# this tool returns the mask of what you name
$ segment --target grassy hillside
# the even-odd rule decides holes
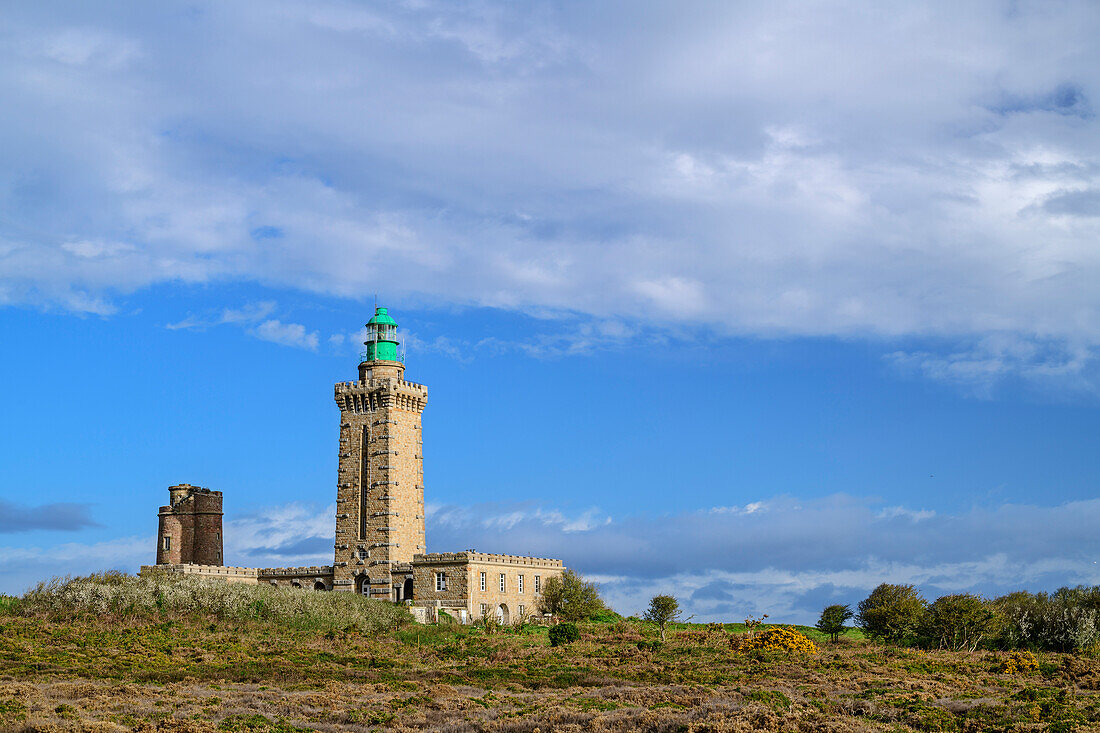
[[[493,629],[402,623],[403,610],[348,595],[301,593],[318,600],[301,600],[290,592],[257,587],[180,586],[150,605],[128,579],[115,579],[130,590],[106,597],[56,584],[18,601],[0,600],[0,730],[325,731],[409,730],[578,731],[726,731],[749,730],[856,731],[1096,730],[1100,715],[1100,664],[1088,658],[1057,654],[1038,654],[1038,670],[1016,674],[1005,673],[1006,653],[921,652],[850,640],[832,646],[810,629],[801,629],[818,640],[817,653],[731,652],[730,639],[740,626],[677,624],[662,647],[652,648],[657,629],[633,621],[581,624],[582,640],[567,646],[550,648],[544,627]],[[186,600],[186,587],[198,595],[227,592],[255,602],[231,604]],[[311,603],[332,604],[333,619],[311,614]],[[56,599],[74,596],[85,600],[62,608]],[[363,622],[343,625],[349,614]]]

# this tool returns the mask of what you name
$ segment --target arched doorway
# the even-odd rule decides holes
[[[365,575],[361,575],[356,578],[355,583],[355,592],[368,597],[370,592],[369,577]]]
[[[499,604],[494,611],[498,622],[502,624],[510,624],[510,617],[508,608],[506,604]]]
[[[406,578],[403,585],[402,594],[402,600],[413,600],[413,578]]]
[[[321,581],[316,581],[313,586],[315,591],[323,591],[327,590],[325,584]]]

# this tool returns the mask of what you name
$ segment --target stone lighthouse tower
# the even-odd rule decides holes
[[[407,381],[396,321],[380,306],[366,325],[367,335],[358,370],[358,381],[335,384],[335,399],[340,411],[340,432],[333,590],[352,590],[380,600],[403,600],[411,597],[413,555],[425,553],[425,529],[421,416],[428,395],[425,386]]]

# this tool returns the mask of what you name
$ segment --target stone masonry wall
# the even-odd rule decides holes
[[[276,587],[288,587],[312,590],[333,590],[333,568],[329,566],[309,566],[307,567],[277,568],[262,568],[257,570],[258,582]]]
[[[414,590],[414,602],[418,604],[429,604],[447,607],[463,607],[469,610],[470,582],[467,553],[437,553],[430,555],[421,555],[413,562]],[[436,574],[441,572],[446,574],[446,589],[436,590]]]
[[[470,598],[470,609],[475,618],[479,618],[486,612],[495,613],[498,606],[503,606],[504,623],[514,622],[521,616],[536,615],[541,594],[534,589],[541,586],[549,577],[558,576],[565,570],[560,560],[509,555],[488,554],[473,552],[469,567],[471,589]],[[481,573],[485,573],[485,591],[481,590]],[[500,590],[500,575],[504,576],[504,591]],[[523,579],[521,591],[520,579],[521,575]]]
[[[536,615],[541,594],[535,590],[536,584],[540,589],[547,579],[561,574],[565,568],[560,560],[464,551],[457,553],[435,553],[418,556],[414,561],[414,601],[417,605],[444,606],[460,603],[469,613],[469,620],[476,620],[486,613],[499,614],[507,624],[513,622],[521,616]],[[435,574],[442,571],[447,573],[447,590],[436,591]],[[504,591],[500,589],[500,576],[504,575]],[[485,585],[482,591],[481,573],[485,573]],[[458,582],[451,583],[452,576],[458,578]],[[521,591],[520,576],[524,577]]]
[[[427,397],[426,387],[403,380],[404,366],[398,362],[367,362],[360,365],[360,381],[337,383],[334,397],[341,411],[336,526],[334,549],[334,589],[362,592],[378,599],[396,600],[402,579],[391,577],[391,566],[412,561],[413,555],[424,552],[424,526],[421,417]]]
[[[184,564],[219,565],[223,564],[222,513],[222,496],[220,492],[186,484],[169,487],[172,504],[160,507],[157,546],[157,564]]]

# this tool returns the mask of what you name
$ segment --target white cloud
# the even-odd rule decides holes
[[[700,620],[739,620],[750,614],[769,613],[774,620],[812,623],[823,606],[833,602],[856,603],[880,582],[915,583],[927,597],[968,590],[994,596],[1015,590],[1051,590],[1063,585],[1100,584],[1100,542],[1094,532],[1100,517],[1100,500],[1077,501],[1055,506],[1007,505],[948,515],[898,506],[880,507],[872,500],[840,495],[805,502],[782,496],[738,507],[660,516],[610,517],[594,507],[573,513],[535,503],[426,506],[429,551],[477,550],[559,558],[600,584],[603,595],[622,613],[640,613],[653,594],[671,592]],[[320,566],[332,562],[335,507],[290,503],[226,519],[224,535],[226,563],[248,567]],[[0,547],[0,592],[18,592],[59,572],[81,574],[112,568],[133,571],[155,558],[155,536],[122,538],[90,544],[69,543],[43,548]]]
[[[955,516],[901,506],[881,507],[866,499],[839,495],[808,501],[783,496],[749,504],[667,516],[606,517],[595,510],[589,521],[566,520],[558,511],[530,504],[430,508],[428,517],[429,547],[434,550],[462,547],[556,557],[602,583],[604,593],[621,612],[640,612],[654,593],[669,592],[681,599],[688,610],[704,619],[738,620],[751,612],[791,621],[812,622],[826,602],[855,603],[880,582],[916,583],[929,596],[966,590],[994,595],[1020,589],[1049,590],[1065,584],[1100,583],[1099,543],[1091,529],[1100,516],[1100,499],[1053,506],[978,507]]]
[[[82,575],[112,569],[135,572],[141,564],[149,564],[155,562],[156,535],[123,537],[93,543],[67,542],[45,547],[0,547],[0,592],[11,594],[20,594],[38,583],[58,575]]]
[[[203,315],[190,314],[181,321],[164,325],[168,330],[201,330],[220,325],[234,325],[246,329],[249,334],[262,340],[282,345],[316,351],[319,344],[319,334],[315,331],[308,331],[304,325],[268,318],[276,309],[276,303],[272,301],[261,301],[247,304],[237,309],[224,309],[219,313],[210,313]],[[343,335],[337,334],[329,337],[329,343],[338,348],[343,342]]]
[[[962,351],[897,351],[886,355],[886,360],[902,371],[915,372],[927,378],[957,386],[976,396],[988,398],[993,396],[998,385],[1008,378],[1021,378],[1033,384],[1049,386],[1055,384],[1060,388],[1095,393],[1100,383],[1096,379],[1098,347],[1056,339],[1023,338],[1012,334],[998,333],[980,339]]]
[[[932,510],[913,510],[900,506],[893,506],[882,509],[877,516],[881,519],[906,518],[914,522],[930,519],[936,516],[936,512]]]
[[[248,332],[262,340],[269,341],[281,345],[316,350],[318,345],[318,332],[307,332],[305,325],[294,323],[284,323],[275,319],[270,319],[258,325]]]
[[[709,511],[716,514],[741,514],[746,515],[766,511],[768,507],[766,503],[762,501],[748,503],[744,507],[734,506],[720,506],[712,507]]]
[[[168,324],[165,327],[171,330],[188,329],[203,329],[224,324],[243,325],[251,324],[261,321],[275,311],[276,303],[272,301],[262,301],[246,304],[240,308],[234,309],[226,308],[215,314],[199,315],[189,315],[184,319],[176,323]]]
[[[302,7],[202,2],[187,24],[173,23],[166,7],[138,16],[98,4],[74,15],[45,3],[22,4],[4,16],[8,37],[28,39],[0,50],[0,301],[109,315],[130,292],[162,283],[249,282],[362,299],[385,281],[392,297],[411,294],[423,301],[582,314],[596,323],[628,323],[636,336],[658,326],[702,326],[722,334],[937,337],[977,344],[993,333],[1091,354],[1100,346],[1099,143],[1095,110],[1100,89],[1100,11],[1089,1],[1048,6],[914,7],[898,2],[881,11],[840,4],[699,5],[671,15],[660,5],[637,8],[629,23],[571,8],[492,3],[474,8],[430,1],[395,10],[322,2]],[[908,353],[920,374],[978,383],[1029,369],[1028,360],[961,356],[953,352]],[[310,349],[312,333],[275,320],[263,332]],[[1051,379],[1082,379],[1071,362]],[[532,354],[574,347],[533,343]]]

